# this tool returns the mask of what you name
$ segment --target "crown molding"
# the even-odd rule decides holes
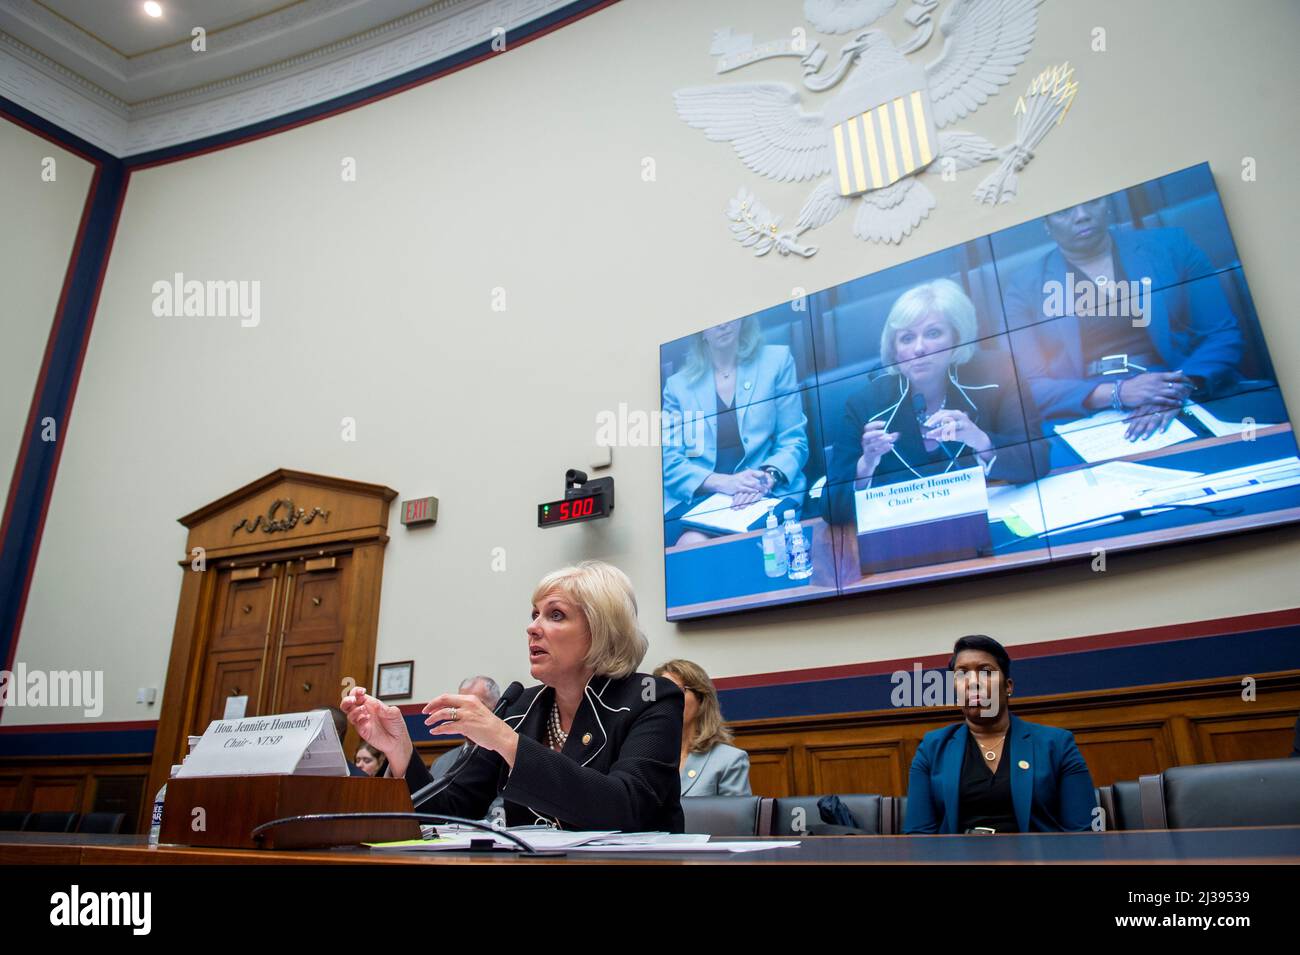
[[[489,39],[495,27],[511,30],[567,6],[572,0],[440,0],[410,14],[318,49],[225,79],[131,105],[7,33],[0,32],[0,94],[119,158],[174,146],[262,122],[357,91],[435,62]],[[139,68],[156,69],[174,55],[189,57],[188,47],[166,48],[130,61],[83,35],[77,41],[94,51],[99,63],[116,72]],[[255,26],[250,22],[231,32],[245,31]],[[287,16],[278,27],[287,30],[291,25]],[[323,7],[314,5],[309,12],[319,16]],[[349,0],[323,0],[336,6]]]

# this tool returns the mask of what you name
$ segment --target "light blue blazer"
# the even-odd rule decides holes
[[[807,486],[802,470],[808,459],[807,421],[791,352],[787,346],[765,345],[738,367],[735,397],[738,424],[744,455],[737,471],[770,465],[784,473],[788,481],[773,488],[774,497],[800,497]],[[714,471],[717,454],[717,396],[713,376],[707,373],[690,383],[682,371],[668,378],[664,390],[663,480],[665,513],[695,495],[701,483]],[[688,414],[705,417],[683,427],[679,424]]]
[[[705,753],[689,753],[685,767],[680,770],[681,797],[723,795],[751,795],[749,780],[749,759],[746,751],[730,745],[718,743]]]
[[[1009,751],[1002,756],[1010,761],[1012,800],[1020,833],[1090,830],[1096,798],[1089,770],[1069,730],[1031,723],[1011,715]],[[925,734],[911,765],[904,833],[958,833],[960,781],[969,732],[964,721]]]

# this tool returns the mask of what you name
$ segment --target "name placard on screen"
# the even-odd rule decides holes
[[[343,776],[349,775],[331,715],[326,711],[213,721],[178,773],[179,777],[281,774],[302,775]]]
[[[982,467],[976,466],[904,482],[863,489],[856,494],[857,524],[860,534],[975,514],[986,514],[988,510],[987,488]]]

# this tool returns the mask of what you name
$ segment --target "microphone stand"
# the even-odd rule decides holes
[[[498,835],[519,846],[524,856],[533,857],[564,857],[566,853],[560,850],[538,850],[517,835],[484,822],[446,815],[430,813],[374,812],[351,812],[347,813],[318,813],[284,817],[263,823],[252,830],[250,836],[260,842],[267,830],[284,824],[297,822],[330,821],[345,819],[409,819],[420,821],[450,823],[484,831],[494,836]],[[494,839],[489,845],[477,848],[471,842],[471,851],[490,850],[496,846]],[[482,843],[488,840],[474,840]]]

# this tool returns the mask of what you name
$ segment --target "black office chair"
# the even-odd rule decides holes
[[[824,824],[817,803],[821,796],[795,796],[774,799],[770,835],[783,836],[815,834],[815,828]],[[857,821],[859,828],[870,834],[880,834],[884,831],[883,818],[884,797],[872,794],[837,794],[841,802]]]
[[[120,834],[124,826],[126,817],[125,813],[99,812],[92,812],[84,815],[76,829],[77,833],[116,834]]]
[[[1174,767],[1157,776],[1145,776],[1140,779],[1142,810],[1147,827],[1176,829],[1227,827],[1300,825],[1300,761],[1293,758],[1193,765]]]
[[[891,830],[893,834],[903,834],[906,817],[907,803],[908,796],[892,797]]]
[[[700,796],[681,798],[687,833],[704,833],[714,836],[757,836],[764,830],[760,826],[760,807],[764,800],[756,796]]]
[[[19,831],[24,829],[27,823],[30,813],[25,811],[6,811],[0,813],[0,831]]]
[[[1138,830],[1144,828],[1139,783],[1135,781],[1120,781],[1111,785],[1112,804],[1108,811],[1107,830]]]
[[[31,814],[24,831],[32,832],[63,833],[73,832],[79,815],[74,812],[38,812]]]

